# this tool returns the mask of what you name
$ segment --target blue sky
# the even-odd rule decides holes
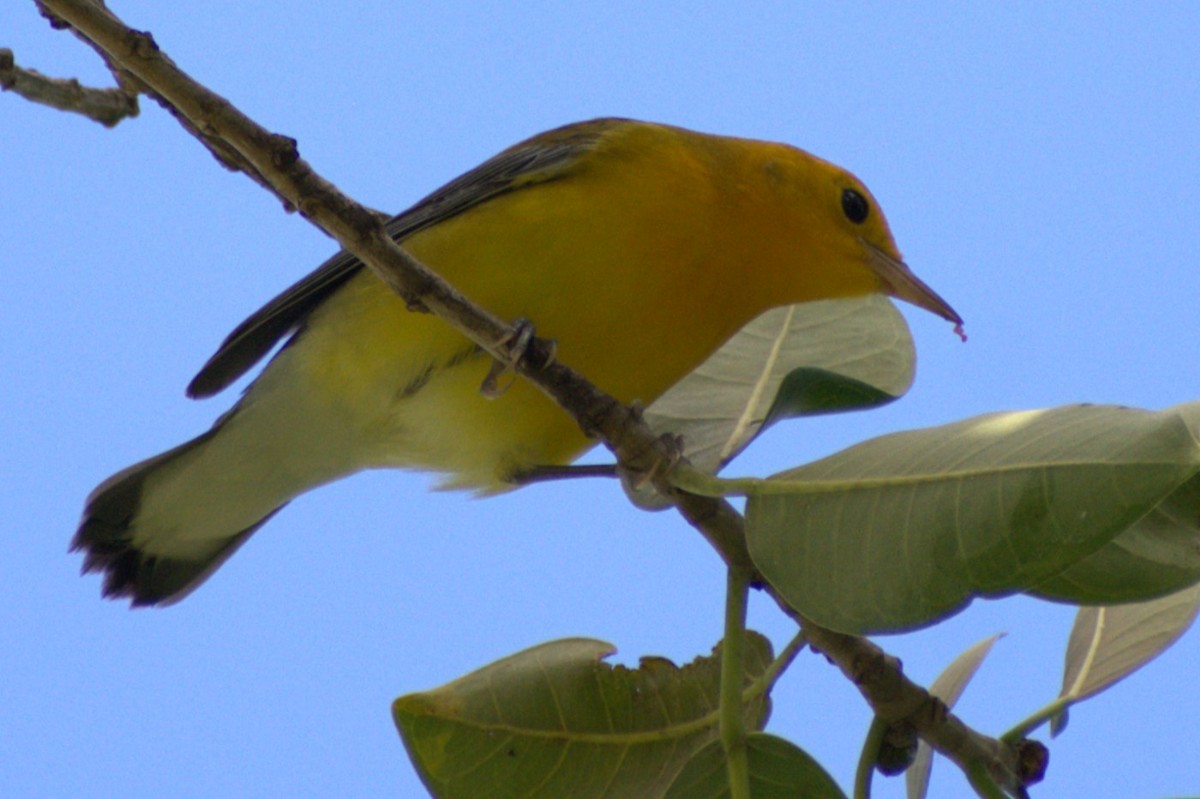
[[[335,250],[331,242],[242,177],[225,172],[154,103],[113,130],[0,95],[0,297],[0,437],[6,554],[0,561],[0,792],[15,796],[421,796],[388,713],[395,695],[436,686],[504,655],[548,639],[582,634],[615,642],[621,663],[655,653],[685,662],[719,638],[724,574],[708,547],[674,515],[638,513],[609,482],[540,486],[489,500],[429,491],[429,476],[394,472],[361,475],[294,501],[198,592],[171,609],[135,611],[98,599],[99,586],[65,550],[87,493],[108,474],[204,431],[234,396],[191,402],[182,389],[229,329]],[[766,474],[891,430],[937,424],[986,411],[1093,401],[1157,408],[1200,397],[1196,351],[1197,223],[1200,213],[1200,11],[1188,4],[1025,5],[743,3],[715,12],[676,2],[287,4],[170,4],[114,0],[112,10],[154,37],[181,66],[270,128],[293,136],[316,169],[363,202],[393,212],[516,140],[561,123],[607,114],[652,119],[714,132],[788,141],[854,170],[881,200],[906,260],[966,318],[966,346],[939,319],[906,308],[921,358],[916,386],[903,401],[871,413],[779,425],[734,464],[731,474]],[[1200,791],[1200,694],[1194,678],[1200,639],[1195,632],[1147,669],[1075,711],[1036,796],[1157,797]],[[880,640],[925,684],[960,650],[994,632],[1008,632],[960,704],[961,716],[984,732],[999,733],[1056,694],[1072,609],[1012,599],[979,603],[935,630]],[[824,659],[804,653],[777,691],[772,728],[810,750],[848,787],[868,716],[865,704]],[[0,46],[13,47],[19,64],[97,84],[108,80],[92,52],[44,23],[29,2],[0,9]],[[754,602],[751,623],[783,644],[791,630],[768,602]],[[966,783],[944,763],[935,768],[933,796],[963,796]],[[877,786],[878,797],[902,796],[898,779]]]

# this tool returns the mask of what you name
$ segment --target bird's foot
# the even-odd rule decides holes
[[[528,320],[521,318],[513,322],[512,331],[496,344],[505,351],[504,355],[495,358],[480,388],[481,394],[488,398],[495,398],[504,394],[511,386],[515,380],[515,368],[525,357],[536,332],[536,326]],[[550,341],[550,354],[543,366],[547,366],[554,362],[555,352],[555,344]],[[500,386],[499,378],[513,372],[513,377]]]

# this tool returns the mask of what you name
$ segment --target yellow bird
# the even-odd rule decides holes
[[[557,357],[623,402],[652,402],[758,314],[777,305],[885,292],[960,324],[959,315],[903,264],[882,213],[867,189],[847,171],[788,145],[704,134],[664,125],[621,119],[598,119],[552,130],[519,143],[441,188],[388,222],[388,233],[467,296],[504,319],[526,318],[557,343]],[[139,605],[175,602],[195,588],[291,498],[362,469],[397,467],[442,471],[448,486],[500,491],[516,469],[572,462],[592,445],[566,413],[524,380],[492,400],[478,390],[491,364],[481,349],[433,315],[414,313],[354,257],[342,251],[235,328],[187,388],[191,397],[213,396],[246,372],[286,335],[291,337],[236,404],[205,434],[112,476],[90,495],[71,549],[85,551],[83,570],[105,572],[103,593]]]

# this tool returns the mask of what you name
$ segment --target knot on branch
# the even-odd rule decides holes
[[[0,90],[8,90],[15,84],[16,78],[14,73],[15,65],[15,57],[12,50],[7,48],[0,48]]]
[[[911,702],[900,703],[904,696],[903,666],[900,659],[886,654],[875,646],[868,650],[857,653],[851,665],[851,678],[860,690],[867,690],[876,702],[875,707],[876,714],[885,720],[891,721],[907,717],[917,709],[918,705]]]
[[[350,200],[314,173],[309,165],[295,151],[295,160],[287,164],[279,164],[280,168],[287,169],[303,195],[300,208],[302,213],[322,207],[349,224],[358,243],[370,245],[386,236],[385,217]]]
[[[130,30],[124,37],[123,45],[129,55],[143,59],[147,59],[158,54],[160,49],[150,32],[146,31]]]
[[[1050,755],[1047,747],[1040,742],[1028,739],[1023,739],[1012,745],[1016,758],[1016,772],[1022,786],[1028,786],[1036,784],[1042,781],[1048,767]]]
[[[616,438],[608,438],[609,432],[617,435],[624,430],[629,411],[614,399],[605,395],[594,395],[586,391],[586,387],[572,381],[567,383],[558,382],[563,389],[563,396],[559,398],[559,404],[580,410],[576,419],[584,435],[591,439],[602,438],[613,442],[615,447],[618,443]]]
[[[37,5],[42,17],[47,20],[52,29],[57,30],[69,30],[72,26],[63,18],[55,14],[39,1]]]
[[[893,776],[902,773],[914,762],[918,750],[919,738],[915,727],[911,723],[902,722],[890,725],[885,732],[876,757],[875,768],[884,776]]]
[[[651,437],[645,427],[643,407],[637,400],[626,406],[601,394],[593,401],[598,413],[587,416],[581,423],[585,433],[602,438],[618,458],[621,468],[634,477],[635,488],[654,482],[662,490],[670,490],[662,479],[682,458],[683,445],[681,437],[669,433]]]
[[[281,134],[272,134],[268,137],[267,144],[271,160],[275,167],[283,169],[291,168],[300,158],[297,140],[291,137]]]
[[[921,714],[919,721],[924,725],[940,724],[946,721],[950,714],[949,709],[945,703],[937,697],[929,694],[927,698],[923,703],[917,712]]]

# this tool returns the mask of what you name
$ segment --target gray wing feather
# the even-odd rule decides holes
[[[598,120],[565,129],[548,143],[533,139],[503,152],[445,185],[389,221],[384,228],[397,243],[415,233],[506,193],[561,177],[581,152],[593,147],[604,131],[621,120]],[[212,396],[228,386],[256,364],[286,335],[301,328],[308,315],[364,266],[356,257],[345,251],[340,251],[310,274],[287,289],[239,325],[225,340],[192,380],[187,389],[188,397],[199,398]]]

